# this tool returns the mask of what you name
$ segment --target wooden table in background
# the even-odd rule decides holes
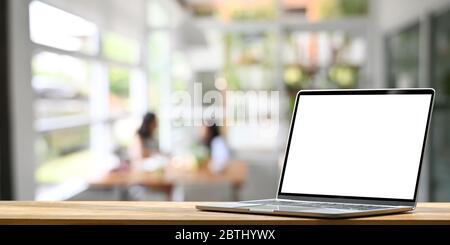
[[[422,225],[426,224],[445,225],[450,225],[450,203],[419,203],[417,208],[414,212],[401,214],[348,219],[339,219],[335,220],[276,216],[198,211],[194,206],[201,203],[185,202],[60,202],[6,201],[2,201],[0,205],[0,224],[144,224],[153,225],[174,224],[235,225],[247,225],[251,224],[270,225],[375,225],[383,224],[388,225]]]
[[[139,185],[164,192],[167,196],[167,200],[171,200],[172,192],[173,188],[178,184],[205,184],[205,185],[224,182],[231,184],[233,191],[233,199],[238,200],[238,192],[246,179],[248,170],[245,163],[238,161],[232,161],[223,172],[215,174],[205,169],[194,171],[169,171],[169,173],[165,173],[161,171],[156,171],[152,172],[146,171],[133,171],[129,170],[123,171],[112,171],[90,181],[90,187],[97,188],[114,188],[116,187],[122,189],[121,200],[128,200],[128,187],[135,185]]]

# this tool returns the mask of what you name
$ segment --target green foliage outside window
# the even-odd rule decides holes
[[[128,97],[129,93],[129,83],[130,75],[128,70],[121,68],[113,67],[109,70],[110,92],[112,94],[121,97]]]

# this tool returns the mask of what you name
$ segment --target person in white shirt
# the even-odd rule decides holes
[[[220,133],[220,128],[214,123],[210,126],[203,126],[201,134],[202,134],[202,141],[208,150],[209,156],[208,167],[211,172],[216,173],[223,171],[226,167],[230,159],[230,152],[225,140]]]

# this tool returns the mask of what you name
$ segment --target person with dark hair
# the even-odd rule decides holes
[[[157,118],[155,113],[149,112],[143,116],[142,122],[136,133],[135,139],[131,147],[131,151],[130,155],[132,156],[133,160],[137,160],[150,157],[153,154],[159,152],[158,146],[158,142],[156,138],[156,130],[158,126]]]
[[[220,129],[215,123],[210,123],[210,125],[203,125],[201,133],[202,142],[208,151],[209,159],[208,167],[210,171],[216,173],[222,171],[226,166],[230,158],[230,153],[227,145],[223,137],[221,136]]]

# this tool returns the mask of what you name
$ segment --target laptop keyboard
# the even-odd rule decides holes
[[[290,206],[301,207],[324,208],[343,209],[348,210],[373,210],[390,208],[387,206],[368,205],[354,204],[337,203],[317,202],[299,202],[287,201],[267,200],[263,200],[261,201],[249,202],[252,203],[267,205],[277,205]]]

